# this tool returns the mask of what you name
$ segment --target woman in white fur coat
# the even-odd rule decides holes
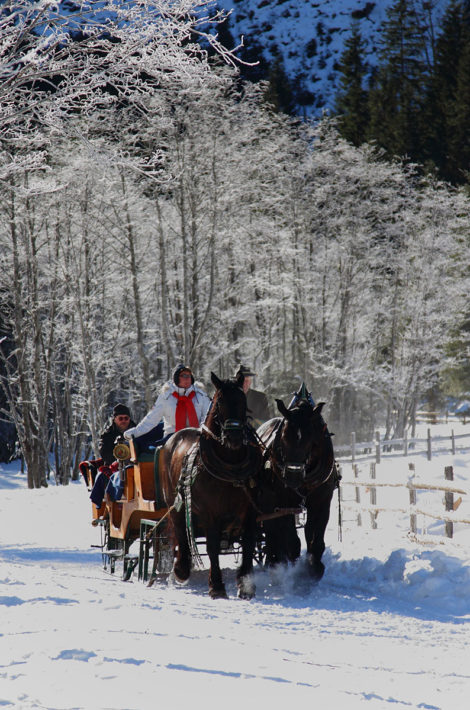
[[[211,401],[207,394],[199,387],[195,385],[193,374],[189,366],[178,365],[173,374],[173,378],[164,385],[153,407],[141,421],[134,427],[127,429],[124,433],[125,439],[137,438],[149,432],[163,420],[164,428],[164,440],[176,431],[189,426],[199,427],[204,421],[210,406]]]

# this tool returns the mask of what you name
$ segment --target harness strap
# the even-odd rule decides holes
[[[197,469],[195,466],[195,460],[199,450],[199,441],[195,441],[184,458],[180,480],[183,485],[183,493],[185,508],[185,515],[186,529],[191,557],[195,568],[200,569],[204,566],[197,547],[194,534],[194,530],[192,522],[192,501],[191,488],[197,474]]]
[[[201,426],[201,429],[216,441],[219,443],[221,443],[220,442],[217,436],[203,423]]]
[[[155,531],[165,519],[169,516],[171,512],[175,507],[173,504],[167,511],[155,524],[147,533],[145,537],[146,541],[148,541]],[[147,585],[148,587],[152,586],[156,579],[156,572],[158,561],[158,555],[154,553],[154,559],[151,574]]]
[[[257,516],[257,522],[262,522],[268,520],[274,519],[288,515],[298,515],[303,512],[303,508],[276,508],[272,513],[268,513]]]
[[[338,540],[342,543],[342,518],[341,497],[340,482],[342,478],[337,462],[335,460],[335,472],[336,476],[335,485],[338,491]]]

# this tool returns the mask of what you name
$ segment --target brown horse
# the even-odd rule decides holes
[[[258,428],[257,433],[265,449],[265,461],[264,480],[261,486],[258,501],[264,512],[277,511],[278,517],[264,521],[266,564],[271,565],[296,561],[300,555],[301,544],[297,534],[294,515],[281,513],[295,509],[305,509],[307,514],[304,532],[307,546],[308,571],[315,580],[320,580],[325,569],[321,559],[325,549],[324,536],[329,517],[331,499],[338,480],[331,437],[321,414],[324,402],[315,406],[303,384],[289,409],[281,400],[276,400],[278,408],[283,417],[271,419]]]
[[[170,514],[176,540],[177,549],[173,572],[176,581],[185,582],[190,577],[191,563],[198,557],[196,538],[205,536],[207,551],[210,560],[209,593],[212,598],[227,598],[219,562],[222,538],[230,543],[240,540],[242,548],[242,561],[237,573],[238,596],[248,599],[254,596],[255,590],[252,578],[254,552],[256,541],[256,509],[253,504],[250,489],[254,484],[262,463],[262,453],[254,433],[246,423],[246,398],[242,388],[243,374],[236,380],[221,380],[212,372],[211,379],[216,389],[212,405],[202,429],[188,428],[175,433],[165,444],[162,484],[166,504],[173,509]]]

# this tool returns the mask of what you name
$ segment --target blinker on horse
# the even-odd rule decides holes
[[[325,549],[324,537],[329,518],[331,500],[338,481],[331,437],[321,414],[324,403],[314,405],[303,384],[289,409],[281,400],[276,400],[278,409],[282,416],[268,421],[256,431],[265,449],[265,462],[264,480],[260,490],[260,504],[264,511],[290,511],[296,508],[305,508],[307,515],[304,531],[306,540],[308,569],[313,579],[320,580],[324,573],[324,565],[321,559]],[[286,514],[264,522],[266,549],[266,564],[271,565],[296,561],[300,557],[301,544],[297,534],[294,514]]]
[[[219,562],[222,538],[229,543],[240,540],[242,548],[242,560],[236,574],[239,597],[248,599],[254,596],[255,589],[252,577],[254,552],[256,541],[256,512],[249,490],[259,473],[262,463],[262,452],[253,433],[247,423],[246,412],[246,397],[242,389],[243,374],[236,380],[221,380],[212,372],[211,379],[216,390],[211,408],[201,431],[194,428],[183,429],[172,436],[165,445],[162,484],[166,504],[173,507],[171,516],[177,549],[173,572],[176,581],[183,583],[189,579],[192,562],[198,559],[196,539],[205,536],[207,552],[210,562],[209,593],[212,598],[227,598]]]

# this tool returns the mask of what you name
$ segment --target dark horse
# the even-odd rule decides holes
[[[208,556],[210,560],[209,593],[212,598],[227,598],[219,562],[222,539],[230,543],[242,541],[242,561],[237,573],[238,596],[250,599],[256,593],[252,577],[254,552],[256,541],[256,512],[249,488],[253,486],[262,464],[262,452],[254,433],[247,425],[246,412],[246,398],[242,388],[243,374],[236,380],[221,380],[212,372],[211,379],[216,389],[211,407],[202,430],[194,428],[183,429],[172,436],[165,445],[162,484],[166,505],[173,507],[170,513],[177,545],[177,549],[173,572],[176,581],[185,582],[190,575],[192,561],[198,558],[196,538],[205,536]]]
[[[260,490],[259,505],[267,514],[264,521],[266,565],[274,565],[280,563],[295,562],[300,555],[301,544],[297,534],[293,509],[305,509],[307,514],[305,528],[308,568],[311,575],[315,580],[320,580],[324,572],[324,565],[321,560],[325,547],[324,536],[329,517],[331,499],[338,480],[331,437],[321,414],[324,403],[315,404],[303,384],[288,409],[281,400],[276,400],[278,409],[284,417],[271,419],[258,428],[257,432],[265,449],[265,459],[264,482]]]

